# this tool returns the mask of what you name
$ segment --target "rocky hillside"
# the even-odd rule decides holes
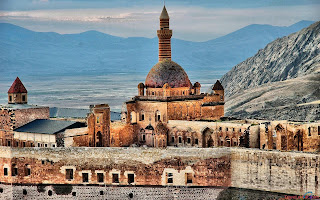
[[[257,54],[232,68],[233,69],[224,75],[221,80],[226,92],[226,96],[229,97],[250,88],[253,88],[267,83],[281,81],[307,75],[319,70],[320,66],[320,22],[316,22],[309,27],[285,37],[280,38],[270,43],[263,49],[259,50]]]
[[[293,79],[265,84],[261,86],[246,90],[242,93],[229,97],[225,105],[225,115],[240,118],[268,119],[271,120],[282,120],[305,121],[320,120],[320,72],[316,72],[311,74]]]
[[[248,118],[278,120],[290,120],[305,121],[320,120],[320,22],[316,22],[310,26],[298,32],[276,40],[270,43],[263,49],[258,51],[256,55],[239,64],[222,77],[222,83],[225,88],[227,99],[225,109],[225,115],[242,118]]]

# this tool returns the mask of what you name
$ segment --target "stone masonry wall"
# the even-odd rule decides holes
[[[213,187],[217,186],[243,188],[301,195],[310,192],[319,196],[320,192],[318,186],[320,158],[319,154],[272,151],[254,149],[238,148],[169,148],[165,149],[145,148],[18,148],[0,147],[0,171],[9,166],[9,175],[5,177],[0,173],[0,182],[4,183],[39,184],[70,184],[75,185],[80,184],[111,185],[124,186],[128,185],[159,186],[208,186]],[[89,183],[82,183],[82,172],[89,173]],[[69,180],[66,179],[66,169],[73,169],[73,178]],[[134,183],[128,184],[128,173],[134,174],[135,178]],[[113,183],[112,177],[114,173],[119,174],[119,183]],[[104,173],[103,182],[97,182],[97,173]],[[185,182],[187,173],[192,174],[192,183]],[[13,166],[18,168],[17,176],[11,176]],[[26,166],[31,167],[31,175],[26,177]],[[167,183],[168,176],[173,176],[173,183]]]

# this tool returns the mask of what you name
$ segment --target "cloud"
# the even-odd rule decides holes
[[[120,8],[86,9],[69,9],[47,10],[15,11],[4,11],[0,12],[0,20],[22,25],[33,30],[42,31],[51,31],[63,33],[74,33],[77,31],[85,31],[89,29],[93,29],[115,35],[126,37],[134,36],[151,37],[155,37],[155,31],[158,27],[160,11],[158,7],[144,7],[140,8]],[[273,7],[236,9],[234,8],[222,8],[184,7],[167,7],[171,20],[171,27],[174,31],[174,37],[188,40],[201,41],[212,39],[216,37],[224,35],[240,28],[252,24],[268,24],[280,26],[287,26],[302,20],[320,20],[320,15],[318,12],[320,6],[312,6],[305,5],[301,6]],[[47,24],[52,24],[49,28]]]

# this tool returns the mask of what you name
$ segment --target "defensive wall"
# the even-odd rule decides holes
[[[112,195],[113,191],[117,191],[129,198],[130,190],[134,191],[132,195],[141,197],[151,191],[158,191],[160,195],[159,199],[173,198],[174,194],[178,195],[187,195],[189,189],[196,194],[200,194],[202,190],[206,190],[215,198],[218,193],[224,189],[230,187],[298,195],[303,195],[308,192],[319,195],[318,179],[319,175],[319,155],[311,153],[271,151],[245,148],[177,148],[171,147],[166,149],[146,148],[39,148],[18,148],[0,147],[0,199],[5,197],[26,198],[48,196],[54,198],[61,194],[59,186],[64,187],[71,191],[63,196],[72,198],[84,196],[99,195],[98,199],[103,199],[104,195],[108,194]],[[83,173],[89,173],[88,182],[83,183]],[[66,169],[72,169],[72,178],[67,178]],[[134,181],[129,184],[129,173],[134,177]],[[117,174],[118,181],[114,182],[114,174]],[[4,168],[7,168],[7,175],[4,177]],[[103,179],[99,181],[99,173],[102,174]],[[28,168],[31,169],[30,175],[26,174]],[[176,190],[182,191],[178,194]]]

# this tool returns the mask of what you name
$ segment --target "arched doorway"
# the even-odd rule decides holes
[[[231,147],[231,141],[229,137],[227,136],[225,137],[226,145],[227,147]]]
[[[208,127],[206,128],[202,131],[202,147],[204,147],[205,148],[214,146],[214,141],[213,143],[212,135],[213,131],[209,128]]]

